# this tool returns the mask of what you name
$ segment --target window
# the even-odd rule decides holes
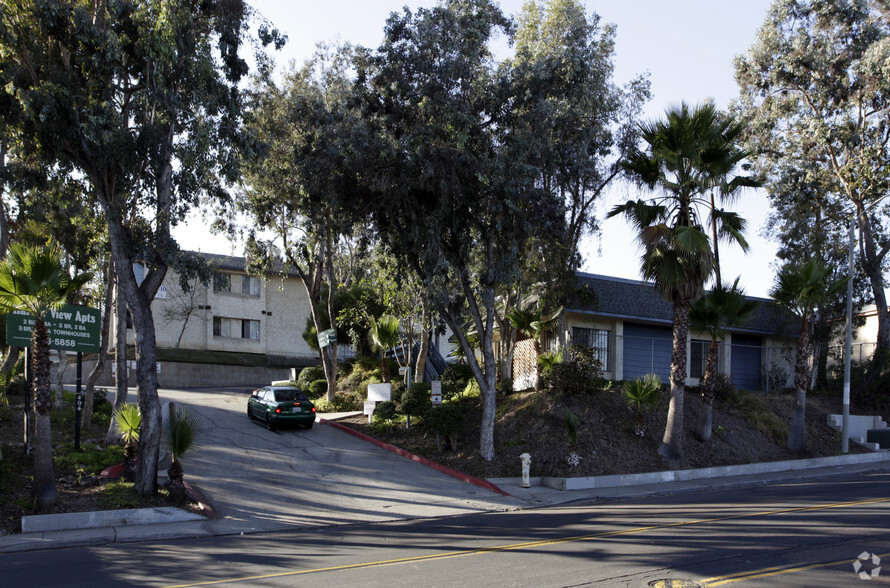
[[[257,320],[242,320],[242,338],[249,339],[260,340],[259,332],[260,322]]]
[[[260,338],[260,321],[256,320],[242,319],[235,319],[223,317],[213,317],[213,337],[253,339],[258,341]]]
[[[214,272],[213,277],[213,290],[216,292],[231,292],[231,274],[219,272]]]
[[[260,283],[259,278],[253,276],[243,275],[242,278],[242,295],[259,296],[260,294]]]
[[[605,372],[611,370],[610,361],[610,347],[611,331],[604,329],[598,329],[573,327],[572,332],[572,340],[573,344],[582,345],[591,348],[594,352],[594,357],[602,364],[602,368]]]
[[[691,340],[690,345],[690,353],[689,376],[693,378],[702,379],[705,373],[709,342],[704,340]]]

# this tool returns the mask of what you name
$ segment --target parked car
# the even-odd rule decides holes
[[[301,390],[295,387],[287,386],[266,386],[253,392],[248,400],[247,409],[247,414],[250,419],[258,419],[264,422],[269,430],[273,430],[276,426],[288,424],[302,425],[308,429],[312,427],[315,421],[316,410],[313,404]]]

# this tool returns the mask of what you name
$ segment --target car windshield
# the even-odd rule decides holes
[[[275,402],[298,401],[308,401],[305,395],[299,390],[295,389],[275,389]]]

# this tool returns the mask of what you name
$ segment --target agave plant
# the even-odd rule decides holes
[[[645,430],[642,417],[644,412],[657,404],[661,393],[661,379],[655,374],[648,374],[633,381],[625,382],[623,388],[623,394],[626,400],[635,413],[634,435],[641,437],[645,436]]]
[[[124,444],[124,453],[125,461],[122,475],[125,480],[133,482],[135,480],[137,453],[137,446],[141,424],[141,412],[137,403],[125,403],[113,412],[117,434]]]
[[[171,403],[169,414],[163,419],[161,436],[164,447],[171,455],[171,463],[167,470],[169,482],[168,490],[173,498],[180,501],[184,498],[183,473],[181,459],[184,454],[199,444],[205,433],[205,426],[201,418],[186,409],[177,409]]]

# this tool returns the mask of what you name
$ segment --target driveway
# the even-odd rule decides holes
[[[329,426],[318,423],[311,429],[285,429],[272,432],[246,416],[247,390],[177,390],[163,389],[159,391],[162,402],[173,401],[198,413],[208,426],[205,441],[183,460],[185,479],[205,491],[219,516],[225,517],[233,531],[275,530],[295,526],[316,526],[426,517],[437,517],[474,512],[517,508],[522,502],[466,483],[375,446]]]

